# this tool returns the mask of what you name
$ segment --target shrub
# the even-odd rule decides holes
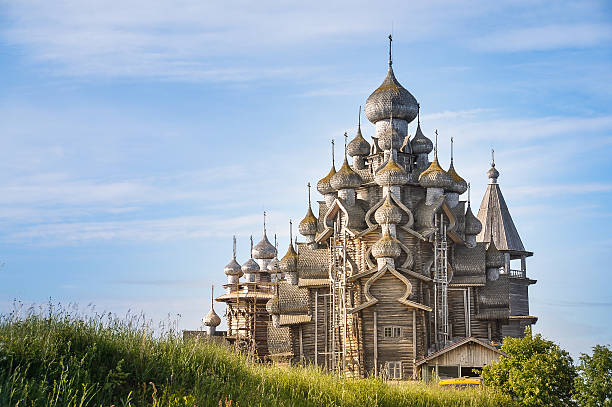
[[[576,376],[576,371],[571,358],[567,352],[551,341],[543,339],[540,334],[533,336],[530,327],[526,327],[524,338],[517,338],[505,337],[501,350],[509,356],[501,357],[499,361],[483,368],[482,375],[486,385],[493,386],[527,406],[563,406],[572,404],[573,383]]]

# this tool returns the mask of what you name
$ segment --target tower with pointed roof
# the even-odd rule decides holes
[[[527,278],[525,259],[533,254],[525,250],[497,183],[499,174],[493,161],[489,174],[490,182],[477,216],[472,212],[469,185],[456,168],[453,136],[448,171],[444,170],[438,152],[438,130],[433,143],[422,130],[419,104],[414,96],[400,84],[393,70],[392,39],[389,35],[389,58],[387,75],[365,102],[365,115],[374,126],[374,136],[367,142],[359,118],[356,134],[350,142],[344,133],[343,165],[336,171],[333,139],[331,170],[316,183],[323,200],[312,202],[309,182],[306,214],[297,227],[305,242],[294,241],[291,220],[287,252],[279,261],[277,249],[267,238],[265,214],[263,236],[241,268],[234,255],[224,271],[228,277],[227,292],[216,299],[227,304],[228,341],[249,345],[257,355],[278,363],[313,364],[344,375],[357,377],[380,376],[395,379],[408,379],[432,376],[434,367],[437,376],[470,374],[500,355],[496,348],[506,336],[521,336],[525,326],[536,322],[536,318],[529,315],[527,288],[536,281]],[[454,367],[433,365],[442,355],[452,355],[462,361]],[[409,126],[416,118],[416,130],[410,135]],[[515,270],[509,266],[519,260],[521,265]]]

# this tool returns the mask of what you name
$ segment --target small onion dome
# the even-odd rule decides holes
[[[332,187],[330,182],[332,177],[336,174],[336,170],[334,165],[332,165],[332,167],[329,172],[325,177],[318,181],[317,186],[317,190],[323,195],[335,192],[335,189]]]
[[[318,221],[311,209],[310,205],[309,205],[307,213],[300,223],[298,228],[300,233],[305,236],[315,235],[317,231]]]
[[[456,171],[453,164],[452,160],[448,171],[447,172],[453,181],[452,185],[449,189],[449,191],[457,193],[460,195],[464,193],[467,189],[467,183]]]
[[[480,221],[474,215],[471,209],[471,206],[468,202],[468,206],[466,211],[465,218],[464,235],[478,235],[482,229],[482,225]]]
[[[383,204],[376,210],[375,215],[375,219],[378,224],[398,224],[402,218],[402,214],[399,208],[391,202],[390,198],[390,194],[387,194],[386,198]]]
[[[277,254],[276,248],[270,243],[267,237],[265,230],[261,240],[258,244],[254,246],[252,252],[253,258],[258,259],[273,259]]]
[[[385,229],[381,238],[373,245],[372,250],[372,254],[376,259],[381,258],[394,258],[399,257],[401,253],[401,249],[396,239],[389,235],[388,231]]]
[[[421,173],[419,177],[419,182],[422,187],[427,188],[439,188],[450,189],[454,182],[447,172],[443,170],[440,166],[438,162],[437,156],[435,156],[433,161],[428,168]]]
[[[231,276],[239,276],[239,277],[243,275],[240,264],[237,262],[235,258],[231,258],[233,259],[225,266],[224,271],[226,275]]]
[[[429,154],[433,149],[433,144],[431,140],[424,135],[422,131],[420,125],[420,121],[419,123],[415,135],[411,141],[410,141],[412,149],[413,154]]]
[[[331,186],[334,190],[345,189],[354,189],[358,187],[362,184],[362,178],[349,166],[346,156],[344,162],[342,166],[331,178],[330,182]]]
[[[373,123],[392,117],[410,122],[417,116],[418,110],[418,103],[414,96],[401,85],[395,77],[392,67],[390,66],[386,77],[383,82],[368,98],[365,105],[365,114],[369,121]]]
[[[221,324],[221,319],[212,308],[207,315],[202,319],[203,324],[206,326],[212,327],[216,327]]]
[[[379,186],[383,186],[404,185],[409,182],[409,175],[404,168],[399,165],[392,156],[391,156],[385,165],[377,171],[374,177],[376,182]]]
[[[505,265],[505,259],[504,254],[499,251],[496,247],[492,238],[489,246],[486,251],[485,263],[487,268],[499,268]]]
[[[366,156],[370,154],[370,149],[371,147],[369,143],[363,138],[361,130],[359,125],[355,138],[348,144],[347,149],[348,155],[352,157],[359,156]]]
[[[259,265],[255,262],[253,258],[250,258],[249,260],[242,265],[241,269],[243,273],[253,273],[261,271]]]
[[[488,169],[487,176],[496,183],[498,178],[500,174],[498,170],[495,168],[495,164],[493,161],[491,168],[489,170]]]
[[[280,268],[280,263],[277,257],[275,257],[275,258],[271,260],[267,267],[267,271],[270,273],[278,273],[281,271]]]
[[[294,249],[292,241],[290,244],[286,254],[280,261],[280,267],[281,271],[286,272],[293,272],[297,271],[298,255]]]
[[[267,301],[266,306],[266,310],[269,314],[273,315],[277,315],[280,314],[279,300],[277,295],[275,295]]]

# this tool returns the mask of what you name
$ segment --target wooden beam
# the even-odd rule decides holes
[[[417,346],[416,325],[416,309],[412,309],[412,332],[413,354],[413,380],[416,379],[416,369],[415,365],[417,354]]]
[[[318,366],[318,311],[318,291],[316,288],[314,291],[315,300],[314,311],[314,331],[315,329],[314,338],[314,360],[315,366]]]
[[[374,373],[377,378],[378,375],[378,349],[377,328],[377,312],[375,311],[373,312],[374,338],[374,369]]]

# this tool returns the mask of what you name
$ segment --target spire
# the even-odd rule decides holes
[[[488,170],[487,175],[490,180],[490,184],[495,184],[497,183],[497,179],[499,176],[499,171],[495,168],[494,153],[494,149],[491,149],[491,168]]]
[[[361,115],[361,104],[359,107],[358,125],[358,129],[360,130],[360,126],[361,120],[360,121]]]
[[[346,131],[344,134],[344,156],[346,162],[347,160],[347,145],[348,135]]]
[[[451,165],[450,163],[451,167],[453,164],[453,152],[454,138],[452,137],[450,138],[451,144],[450,161]]]
[[[212,284],[211,287],[211,308],[214,312],[214,284]]]
[[[389,41],[389,66],[391,69],[392,65],[392,36],[391,33],[388,37]]]
[[[275,232],[274,237],[274,246],[277,250],[278,248],[277,235]]]
[[[420,105],[421,104],[417,103],[417,121],[419,128],[420,126]]]
[[[331,141],[332,163],[332,167],[335,168],[335,148],[334,150],[335,145],[335,141],[333,138]]]
[[[236,238],[234,234],[233,237],[233,254],[232,259],[235,260],[236,258]]]
[[[263,214],[263,233],[265,237],[266,234],[266,212],[264,209]]]
[[[253,237],[251,234],[250,239],[250,257],[252,260],[253,256],[252,254],[253,250]]]
[[[290,228],[290,245],[292,242],[292,221],[290,218],[289,222]]]
[[[434,161],[437,161],[438,159],[437,155],[438,147],[438,131],[439,130],[435,129],[435,137],[434,154]]]
[[[308,193],[308,204],[310,208],[311,206],[311,186],[310,182],[307,183]]]
[[[468,189],[467,190],[468,194],[467,201],[469,207],[471,202],[470,196],[471,190],[471,183],[469,183],[467,185]]]

